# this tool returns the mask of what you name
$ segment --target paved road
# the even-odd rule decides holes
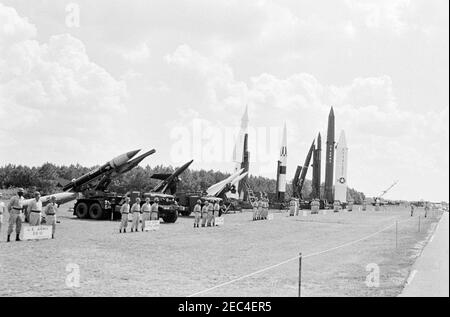
[[[434,234],[425,248],[422,254],[413,267],[409,279],[409,283],[405,288],[400,297],[449,297],[449,213],[445,212],[442,217]]]

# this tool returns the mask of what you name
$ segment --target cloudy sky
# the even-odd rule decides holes
[[[79,163],[90,166],[104,162],[119,154],[135,148],[156,149],[157,153],[146,160],[147,164],[179,165],[192,158],[196,160],[193,167],[231,171],[233,138],[246,104],[249,108],[252,173],[274,178],[282,127],[285,121],[288,128],[288,177],[292,179],[296,166],[303,163],[309,145],[319,131],[325,139],[328,113],[331,105],[335,108],[337,132],[345,129],[349,151],[349,185],[371,195],[377,195],[395,180],[401,181],[387,198],[410,199],[448,200],[449,182],[449,80],[448,43],[449,21],[447,0],[326,0],[190,1],[106,0],[65,2],[60,0],[0,0],[0,166],[9,163],[39,165],[47,161],[59,164]]]

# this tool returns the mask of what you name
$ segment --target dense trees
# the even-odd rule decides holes
[[[31,191],[38,190],[45,194],[50,194],[62,190],[58,187],[64,182],[69,181],[86,173],[96,167],[87,168],[80,165],[58,166],[50,163],[46,163],[39,167],[30,167],[19,165],[18,166],[10,164],[0,168],[0,188],[23,187]],[[148,165],[144,167],[138,167],[125,174],[114,179],[110,186],[111,191],[123,193],[133,190],[149,191],[160,181],[151,179],[151,175],[158,173],[172,173],[175,168],[158,165],[152,168]],[[218,182],[230,175],[217,171],[195,170],[187,170],[181,176],[181,181],[178,186],[179,191],[201,191]],[[259,192],[272,193],[276,191],[276,180],[262,177],[249,176],[248,183],[255,193]],[[360,193],[353,189],[349,189],[348,195],[357,202],[364,200],[364,194]],[[306,180],[303,190],[304,197],[308,197],[311,191],[311,181]],[[288,198],[293,193],[290,185],[287,189]]]

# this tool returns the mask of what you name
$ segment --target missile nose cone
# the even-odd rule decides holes
[[[334,116],[334,110],[332,106],[329,114],[330,118],[332,116]]]
[[[131,151],[126,153],[126,155],[128,158],[129,159],[133,158],[133,157],[142,150],[139,149],[137,150]]]

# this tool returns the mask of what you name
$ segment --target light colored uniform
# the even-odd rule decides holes
[[[202,216],[201,214],[202,220],[202,226],[203,228],[206,224],[207,219],[208,215],[208,206],[206,203],[202,208]]]
[[[142,216],[142,231],[146,230],[145,229],[145,222],[150,220],[151,207],[150,203],[144,203],[141,208]]]
[[[201,205],[197,203],[194,208],[194,227],[199,227],[201,217],[201,213],[202,209]]]
[[[263,200],[260,200],[258,203],[258,212],[257,219],[262,219],[263,215],[264,204]]]
[[[9,208],[8,208],[10,216],[9,217],[9,223],[8,230],[7,234],[10,235],[14,229],[15,226],[15,228],[16,234],[19,235],[21,230],[22,222],[22,213],[24,197],[15,196],[13,197],[12,197],[9,204]]]
[[[311,213],[314,214],[318,214],[319,212],[320,206],[320,202],[319,202],[315,200],[311,202]]]
[[[295,214],[295,202],[296,201],[292,200],[290,202],[290,216],[294,216]]]
[[[121,206],[120,210],[121,216],[121,221],[120,230],[125,229],[127,228],[128,222],[128,215],[130,211],[130,207],[129,203],[125,203]]]
[[[213,203],[210,203],[208,206],[208,211],[207,216],[208,214],[208,220],[207,225],[210,226],[212,225],[213,218],[214,212],[214,207]]]
[[[42,212],[42,203],[40,199],[37,202],[34,198],[28,207],[29,209],[29,222],[30,226],[39,226],[41,222]]]
[[[220,205],[217,201],[214,205],[214,209],[212,221],[214,227],[215,225],[215,219],[219,217]]]
[[[52,236],[54,236],[56,227],[56,225],[57,219],[56,221],[57,204],[55,203],[49,203],[45,208],[45,213],[46,225],[51,225],[52,227]]]
[[[333,205],[334,209],[334,212],[339,212],[341,207],[340,203],[336,201],[336,203],[335,201]]]
[[[133,214],[131,230],[139,231],[138,230],[139,221],[140,217],[140,210],[141,208],[139,203],[134,203],[132,207],[131,208],[132,216]]]
[[[153,205],[151,207],[151,218],[149,219],[154,220],[159,220],[159,204],[157,203],[153,203]]]
[[[256,200],[252,203],[253,211],[253,220],[257,220],[258,208],[258,203]]]
[[[0,231],[1,233],[1,229],[3,221],[4,214],[6,211],[6,207],[4,203],[5,202],[0,202]]]

